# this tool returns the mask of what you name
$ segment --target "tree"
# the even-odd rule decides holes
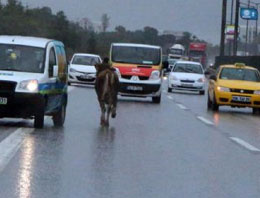
[[[110,19],[108,15],[107,14],[103,14],[101,18],[102,27],[102,31],[105,32],[106,32],[106,31],[110,24]]]

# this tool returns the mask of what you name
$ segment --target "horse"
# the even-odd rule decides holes
[[[119,79],[115,69],[110,66],[107,59],[104,59],[103,63],[101,64],[97,64],[95,65],[97,73],[96,72],[96,77],[95,88],[99,103],[101,109],[101,113],[100,124],[103,126],[109,126],[109,123],[110,113],[112,118],[116,118],[117,97],[118,92],[119,88]]]

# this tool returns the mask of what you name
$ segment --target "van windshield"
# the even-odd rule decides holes
[[[16,45],[0,44],[0,70],[17,71],[21,72],[42,73],[44,72],[44,52],[45,52],[44,48],[31,47],[29,46]]]
[[[136,47],[129,46],[113,46],[112,51],[112,61],[115,62],[124,63],[128,63],[144,65],[159,65],[161,61],[161,52],[159,48]]]

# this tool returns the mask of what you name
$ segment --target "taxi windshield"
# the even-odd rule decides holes
[[[225,80],[238,80],[245,81],[260,82],[260,78],[259,73],[257,70],[250,69],[236,68],[223,68],[220,74],[220,77],[218,78]]]
[[[98,63],[100,63],[100,61],[98,57],[89,56],[85,56],[78,55],[74,56],[74,57],[72,61],[72,64],[81,65],[86,65],[93,66]]]
[[[17,71],[21,72],[42,73],[44,72],[44,52],[45,52],[44,48],[40,48],[27,46],[15,45],[0,44],[0,70]]]
[[[112,61],[115,62],[124,63],[128,63],[144,65],[159,65],[161,60],[161,52],[159,48],[136,47],[125,46],[114,46],[112,50]]]
[[[190,73],[203,74],[203,71],[201,65],[197,64],[191,64],[181,63],[177,63],[174,68],[173,71],[174,72],[186,73]]]

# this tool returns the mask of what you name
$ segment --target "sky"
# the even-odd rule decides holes
[[[21,0],[22,4],[31,7],[29,8],[47,6],[51,8],[54,13],[61,10],[64,11],[68,19],[75,21],[86,17],[95,22],[100,21],[101,15],[106,12],[110,17],[110,29],[111,29],[118,25],[122,25],[130,30],[142,29],[146,26],[151,26],[159,30],[188,31],[196,35],[200,38],[215,44],[219,44],[220,36],[222,0],[43,0]]]

